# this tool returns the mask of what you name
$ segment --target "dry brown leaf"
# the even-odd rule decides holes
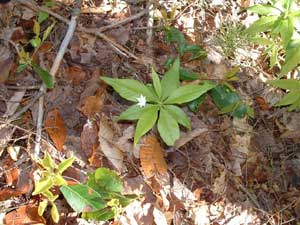
[[[209,131],[208,130],[207,128],[197,128],[189,132],[185,133],[181,133],[181,135],[180,139],[178,139],[175,143],[174,148],[178,148],[177,149],[181,147],[196,137],[204,133],[205,132]]]
[[[11,70],[13,65],[13,60],[14,62],[12,55],[11,56],[11,51],[6,47],[2,45],[0,45],[0,83],[4,83],[7,79],[9,75],[10,71]]]
[[[93,148],[97,148],[98,146],[98,129],[97,125],[89,120],[87,120],[87,122],[83,127],[80,138],[81,146],[82,151],[83,151],[87,158],[89,158],[91,157],[93,152]]]
[[[79,85],[82,80],[86,77],[86,72],[81,68],[83,67],[77,66],[72,66],[67,69],[67,77],[71,82],[72,80],[73,85],[75,86]]]
[[[63,144],[64,144],[66,139],[67,133],[64,123],[64,122],[61,117],[58,110],[57,109],[53,109],[55,110],[50,111],[47,115],[44,125],[47,132],[54,143],[57,149],[60,151],[63,149]]]
[[[226,170],[223,170],[220,175],[220,176],[215,179],[215,182],[214,182],[212,191],[216,194],[218,194],[222,195],[224,193],[226,186]]]
[[[90,117],[94,115],[99,112],[100,112],[101,108],[102,108],[104,99],[104,95],[100,95],[102,96],[90,96],[86,98],[84,104],[80,109],[80,110],[86,117]]]
[[[13,128],[10,126],[6,124],[1,124],[0,127],[0,156],[2,152],[7,145],[9,141],[10,141],[13,134],[15,130],[15,128]]]
[[[5,216],[4,221],[6,225],[19,225],[32,224],[37,225],[46,224],[46,220],[43,217],[38,215],[38,207],[34,205],[24,205],[15,210],[10,212]]]
[[[14,93],[14,94],[9,100],[7,104],[7,109],[4,115],[4,117],[8,117],[13,115],[17,109],[26,91],[24,90],[20,91],[18,91]]]
[[[12,186],[12,185],[16,186],[19,179],[20,172],[18,168],[16,167],[15,167],[11,169],[6,171],[6,181],[7,185]]]
[[[144,140],[144,142],[140,149],[140,155],[141,165],[144,172],[147,178],[151,177],[157,174],[163,174],[167,173],[167,165],[164,158],[163,150],[160,144],[154,135],[148,135]]]
[[[114,167],[120,171],[122,171],[123,167],[123,160],[124,156],[122,151],[114,144],[114,131],[110,124],[108,122],[103,116],[99,124],[99,134],[98,132],[99,140],[99,150],[103,152],[104,154],[113,165]]]

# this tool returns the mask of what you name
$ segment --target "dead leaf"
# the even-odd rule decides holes
[[[113,165],[114,167],[120,171],[122,171],[123,167],[123,160],[124,156],[122,151],[114,144],[114,131],[112,127],[108,122],[108,120],[103,117],[102,117],[100,122],[99,125],[99,130],[98,134],[99,140],[99,150],[103,152],[104,154]]]
[[[4,221],[6,225],[21,225],[30,224],[39,225],[46,224],[46,219],[45,221],[44,217],[38,215],[38,207],[34,205],[25,205],[21,206],[17,209],[6,214]]]
[[[16,111],[19,105],[20,105],[20,101],[22,100],[24,95],[26,91],[24,90],[20,91],[18,91],[14,93],[14,94],[9,100],[7,104],[7,109],[4,115],[4,117],[8,117],[13,115]]]
[[[6,181],[7,185],[16,187],[17,183],[19,179],[20,172],[18,168],[16,167],[15,167],[7,171],[6,172]]]
[[[47,115],[44,125],[47,132],[54,143],[57,149],[60,151],[63,149],[63,144],[65,143],[67,132],[63,121],[57,109],[53,109],[55,110],[50,111]]]
[[[266,111],[268,111],[270,108],[268,104],[264,98],[260,96],[257,96],[255,99],[256,103],[257,103],[261,110]]]
[[[226,170],[223,170],[220,175],[220,176],[216,178],[214,183],[213,186],[212,191],[216,194],[222,195],[224,193],[226,186],[226,181],[225,183],[226,175]]]
[[[178,148],[177,149],[181,147],[196,137],[202,134],[203,133],[208,131],[208,129],[206,128],[197,128],[193,130],[186,133],[181,133],[181,135],[180,139],[178,139],[175,143],[174,148]]]
[[[7,151],[9,154],[12,160],[17,161],[18,159],[18,155],[20,151],[20,148],[22,147],[18,146],[8,146]]]
[[[157,174],[163,174],[167,173],[167,165],[164,158],[163,150],[160,144],[154,135],[148,135],[144,140],[143,145],[141,145],[140,152],[140,159],[142,168],[147,178],[151,177]]]
[[[90,117],[94,115],[100,111],[103,105],[104,99],[104,95],[100,96],[91,96],[87,97],[84,101],[85,101],[84,105],[80,108],[80,110],[85,116],[89,118]]]
[[[10,126],[5,124],[1,124],[0,127],[0,156],[3,150],[7,145],[9,141],[10,141],[15,130],[15,128],[13,128]]]
[[[81,68],[83,67],[77,66],[72,66],[68,68],[66,72],[67,72],[67,76],[68,80],[72,81],[72,82],[74,86],[78,86],[82,80],[86,77],[86,72]]]
[[[0,83],[4,83],[7,79],[9,75],[11,68],[12,70],[13,62],[13,58],[10,52],[11,52],[6,46],[0,45]]]
[[[81,143],[81,148],[87,158],[90,158],[92,156],[93,150],[93,149],[98,147],[98,129],[97,125],[89,120],[87,120],[87,123],[83,126],[83,130],[82,130],[80,139]]]

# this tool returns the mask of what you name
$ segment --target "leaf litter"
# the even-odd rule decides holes
[[[218,109],[212,104],[212,100],[208,96],[195,114],[186,110],[192,119],[192,131],[183,130],[181,137],[172,148],[163,145],[159,140],[155,129],[143,139],[143,143],[137,147],[133,146],[134,124],[127,122],[116,122],[116,117],[130,105],[98,79],[100,75],[118,78],[135,78],[145,83],[149,81],[148,67],[138,63],[125,55],[118,49],[92,35],[81,32],[76,32],[69,47],[63,63],[58,73],[56,86],[46,94],[43,142],[43,151],[48,151],[56,161],[75,155],[77,159],[75,165],[66,171],[65,176],[81,182],[85,181],[87,173],[99,167],[108,167],[116,170],[122,177],[125,187],[124,193],[141,195],[113,222],[123,224],[277,224],[278,222],[294,224],[300,221],[300,205],[298,200],[300,184],[299,172],[299,114],[272,107],[278,100],[280,95],[269,88],[259,78],[272,75],[265,68],[265,61],[255,56],[247,60],[244,54],[255,54],[243,49],[242,56],[235,59],[226,59],[222,54],[219,47],[210,42],[225,19],[240,20],[246,25],[253,22],[253,16],[241,11],[250,4],[258,3],[258,1],[229,1],[197,2],[177,1],[177,9],[173,9],[174,5],[165,1],[158,3],[168,12],[175,11],[175,17],[172,23],[180,29],[190,43],[201,44],[208,52],[208,58],[202,61],[189,62],[186,55],[183,61],[183,65],[201,75],[205,72],[207,77],[221,83],[228,69],[240,65],[239,80],[232,86],[249,99],[255,111],[255,119],[240,120],[224,115],[218,115]],[[1,115],[0,134],[0,162],[2,167],[0,183],[1,209],[8,198],[14,201],[5,212],[3,221],[7,224],[24,224],[25,222],[39,224],[49,224],[50,218],[46,216],[38,216],[36,201],[30,194],[33,189],[33,180],[31,172],[35,169],[30,156],[35,144],[30,135],[35,132],[37,115],[32,106],[32,114],[18,118],[9,124],[6,119],[28,104],[38,90],[30,87],[41,85],[40,79],[29,71],[16,74],[17,55],[13,47],[6,43],[5,38],[21,44],[30,40],[36,12],[18,4],[11,2],[7,6],[0,4],[6,11],[0,10],[0,22],[7,32],[1,39],[0,78],[1,87],[0,94]],[[153,29],[153,55],[149,55],[146,45],[148,17],[144,16],[124,25],[115,27],[106,32],[112,39],[140,57],[153,62],[160,74],[164,74],[163,61],[170,55],[176,55],[176,48],[165,42],[163,31]],[[139,12],[147,6],[142,2],[130,1],[116,1],[116,8],[110,1],[96,1],[92,8],[89,1],[84,1],[84,9],[100,9],[101,13],[93,14],[81,14],[80,21],[81,26],[100,27],[128,17],[134,12]],[[57,48],[63,35],[64,25],[58,22],[49,42],[39,49],[34,60],[50,65],[55,57]],[[78,215],[74,215],[64,200],[60,199],[59,210],[63,214],[62,221],[71,221],[80,224]],[[71,1],[62,1],[52,9],[67,18],[70,14]],[[157,26],[164,26],[164,20],[158,14]],[[13,17],[21,19],[18,23]],[[27,161],[21,161],[25,155]],[[16,4],[17,8],[11,7]]]

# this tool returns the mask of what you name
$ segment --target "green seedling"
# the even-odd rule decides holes
[[[145,134],[157,123],[158,132],[165,143],[170,146],[174,144],[176,140],[180,137],[180,133],[179,124],[189,129],[191,128],[189,119],[184,112],[178,105],[189,102],[199,97],[211,89],[215,87],[215,85],[209,82],[204,82],[200,85],[196,84],[191,84],[180,86],[179,75],[179,70],[180,66],[179,59],[176,59],[170,69],[166,72],[161,81],[158,75],[153,68],[152,71],[152,84],[145,85],[138,81],[130,79],[115,79],[107,77],[101,77],[101,79],[114,88],[114,90],[120,94],[120,96],[130,101],[138,103],[130,107],[119,116],[119,120],[138,120],[134,136],[134,144],[136,145],[141,137]]]
[[[38,213],[41,217],[49,203],[52,205],[51,212],[51,217],[56,224],[59,220],[59,214],[56,206],[54,202],[58,197],[58,195],[54,195],[51,190],[56,187],[59,187],[63,185],[67,185],[67,181],[63,178],[62,174],[65,170],[71,166],[75,159],[74,157],[69,158],[63,161],[57,165],[48,153],[46,152],[44,159],[40,159],[38,163],[40,167],[41,175],[40,179],[35,181],[35,189],[32,195],[40,195],[44,198],[39,204]]]
[[[68,203],[72,207],[75,212],[82,213],[81,217],[85,219],[91,219],[101,221],[106,221],[110,219],[114,218],[119,215],[125,207],[138,197],[135,195],[122,195],[123,185],[120,177],[113,171],[106,168],[98,168],[94,173],[90,173],[86,184],[78,184],[69,186],[65,185],[60,188],[60,189]]]

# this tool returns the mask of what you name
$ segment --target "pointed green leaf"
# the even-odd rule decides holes
[[[113,87],[116,92],[121,96],[129,101],[138,102],[137,97],[138,99],[141,95],[145,96],[147,101],[156,101],[158,100],[155,94],[147,86],[136,80],[130,79],[115,79],[107,77],[101,77],[100,79],[104,81],[108,84]]]
[[[187,116],[183,110],[177,106],[171,105],[165,105],[164,108],[178,123],[184,126],[189,129],[191,129],[191,126],[189,118]]]
[[[35,37],[39,37],[40,33],[40,26],[39,21],[38,23],[35,19],[34,22],[33,31],[35,35]]]
[[[299,108],[300,104],[300,97],[298,97],[298,99],[292,104],[288,107],[288,111],[291,111],[296,109]]]
[[[61,186],[60,190],[64,196],[68,203],[76,212],[80,213],[84,211],[88,208],[90,208],[93,210],[101,209],[105,207],[105,203],[102,199],[101,195],[96,191],[87,185],[81,184],[75,184],[77,185],[67,186]]]
[[[191,111],[196,113],[198,111],[199,107],[204,101],[206,97],[207,94],[204,94],[194,100],[188,103],[188,106]]]
[[[175,141],[180,137],[180,132],[179,127],[177,121],[173,118],[174,117],[167,112],[167,111],[162,108],[160,111],[160,115],[158,121],[157,127],[160,135],[164,142],[169,146],[170,146],[174,145]]]
[[[283,20],[280,26],[280,33],[282,40],[282,44],[285,49],[286,49],[293,35],[294,29],[294,22],[293,17],[288,17],[287,19]]]
[[[158,97],[159,100],[161,98],[162,90],[160,80],[158,75],[152,66],[152,79],[154,88],[156,93]]]
[[[45,30],[42,38],[42,42],[44,42],[48,37],[52,31],[56,23],[57,22],[53,22],[50,26],[48,26],[46,30]]]
[[[284,75],[286,74],[293,69],[299,64],[300,58],[300,39],[295,39],[297,40],[291,40],[288,45],[286,51],[286,53],[285,62],[280,72],[280,75]]]
[[[26,63],[19,63],[18,68],[17,66],[17,71],[18,73],[24,71],[26,68],[28,64]]]
[[[33,193],[32,194],[32,195],[36,195],[46,191],[47,190],[51,187],[52,187],[53,183],[53,181],[50,176],[46,176],[48,177],[43,178],[38,181],[35,182],[35,189]]]
[[[81,217],[87,220],[91,220],[89,219],[100,221],[107,221],[114,218],[116,215],[116,211],[110,208],[103,208],[105,209],[101,209],[91,212],[83,212]]]
[[[179,84],[179,69],[180,65],[179,58],[177,58],[174,62],[170,69],[166,72],[161,81],[162,93],[162,100],[166,99],[172,92],[178,88]]]
[[[217,86],[211,90],[211,94],[213,101],[219,109],[220,109],[230,106],[228,105],[236,104],[236,103],[241,101],[239,96],[238,96],[236,92],[235,92],[225,85],[219,85]]]
[[[177,43],[178,47],[179,54],[182,55],[184,51],[185,45],[185,39],[183,34],[177,29],[173,27],[170,27],[170,28],[166,30],[166,36],[167,42],[173,42]]]
[[[231,70],[227,72],[225,76],[227,80],[228,79],[229,79],[235,76],[238,71],[240,70],[240,66],[235,66],[237,67],[233,67]]]
[[[247,10],[255,13],[261,15],[271,15],[279,11],[278,9],[271,5],[265,4],[259,4],[252,6],[248,8],[247,9]]]
[[[48,204],[48,200],[46,199],[43,200],[43,201],[39,203],[38,211],[38,215],[41,216],[42,216]]]
[[[215,85],[208,82],[203,83],[205,84],[199,85],[194,84],[186,85],[182,86],[175,90],[164,103],[167,104],[179,104],[191,101],[199,97],[211,89],[215,87]]]
[[[266,38],[260,37],[255,36],[255,37],[250,38],[250,41],[256,44],[261,45],[271,45],[275,43],[273,41]]]
[[[289,11],[290,11],[290,10],[292,7],[294,3],[294,0],[284,0],[284,2],[283,7]]]
[[[282,79],[278,80],[273,80],[266,82],[276,87],[287,90],[299,90],[300,88],[300,84],[299,80],[291,79]]]
[[[57,223],[58,223],[60,217],[59,214],[58,210],[55,204],[53,204],[51,210],[51,216],[54,222]]]
[[[31,45],[35,48],[38,48],[41,44],[42,41],[41,40],[39,37],[35,37],[35,38],[30,40]]]
[[[291,91],[282,98],[275,106],[284,106],[292,104],[297,101],[300,96],[300,90],[293,90]]]
[[[47,88],[53,88],[54,86],[53,78],[52,78],[51,74],[47,71],[43,69],[39,66],[33,63],[31,63],[31,65],[34,71],[40,76]]]
[[[70,167],[75,160],[75,157],[70,157],[70,158],[63,160],[58,166],[57,173],[62,174],[66,169]]]
[[[157,119],[158,114],[159,106],[155,105],[149,107],[144,110],[143,111],[139,120],[138,121],[135,132],[134,139],[134,145],[136,145],[141,137],[149,131],[154,125]]]
[[[145,108],[141,108],[141,107],[137,105],[133,105],[128,108],[128,109],[121,113],[119,117],[118,116],[118,120],[138,120],[140,118],[142,111],[149,106],[149,104],[145,106]]]
[[[98,185],[106,191],[111,192],[116,192],[121,193],[123,190],[123,186],[121,178],[118,176],[116,172],[107,168],[99,168],[95,171],[94,176],[95,180]]]
[[[270,68],[273,68],[278,62],[278,47],[277,45],[273,45],[271,48],[270,63]]]
[[[246,115],[247,111],[247,108],[245,104],[241,103],[240,103],[236,106],[235,110],[234,110],[232,115],[237,118],[242,118]]]
[[[57,186],[67,185],[67,181],[60,175],[58,174],[54,176],[53,179],[53,184]]]
[[[52,158],[48,152],[46,152],[44,157],[41,161],[42,166],[48,170],[51,170],[55,168],[56,166],[56,165]]]
[[[184,49],[184,52],[187,53],[187,52],[191,53],[191,57],[190,55],[189,60],[190,61],[198,59],[202,59],[207,57],[207,52],[201,47],[197,45],[186,45]]]
[[[268,30],[272,28],[275,23],[278,19],[278,17],[276,16],[265,16],[263,17],[262,17],[258,20],[253,23],[245,32],[250,35],[254,35],[260,32],[263,32]]]
[[[249,106],[247,106],[247,115],[251,118],[253,119],[255,116],[255,114],[253,108],[252,108]]]

